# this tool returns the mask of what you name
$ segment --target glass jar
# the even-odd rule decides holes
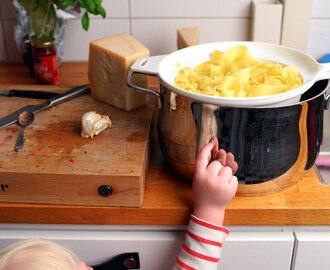
[[[35,77],[38,84],[60,85],[59,78],[58,64],[56,46],[56,41],[54,38],[44,37],[39,38],[31,40]]]

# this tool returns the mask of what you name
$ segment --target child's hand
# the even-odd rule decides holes
[[[226,206],[231,200],[235,196],[238,185],[237,178],[233,174],[233,170],[236,171],[238,167],[236,163],[233,159],[233,156],[228,154],[223,150],[218,151],[218,142],[216,138],[212,138],[210,142],[203,147],[196,159],[196,167],[193,182],[193,188],[195,204],[193,212],[195,216],[204,220],[218,225],[222,225]],[[211,153],[211,163],[209,164],[208,158]]]
[[[218,139],[214,136],[213,136],[210,141],[214,145],[211,151],[211,161],[218,160],[221,164],[221,165],[225,167],[227,166],[231,168],[233,170],[232,171],[233,176],[236,172],[238,168],[238,166],[234,159],[234,157],[232,153],[226,153],[226,151],[222,149],[218,150]]]

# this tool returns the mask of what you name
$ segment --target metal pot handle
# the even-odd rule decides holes
[[[330,106],[330,86],[327,90],[325,100],[326,104],[325,102],[325,109],[328,110]]]
[[[145,93],[154,95],[158,97],[160,101],[160,106],[163,107],[163,105],[164,97],[159,93],[155,91],[134,85],[131,81],[131,79],[134,73],[141,74],[151,75],[156,77],[158,81],[158,74],[159,66],[160,62],[168,55],[161,55],[159,56],[154,56],[142,58],[137,59],[133,64],[131,67],[129,72],[127,76],[126,82],[128,86],[138,91]]]

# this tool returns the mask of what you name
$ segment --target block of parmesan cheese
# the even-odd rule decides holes
[[[147,95],[130,88],[126,84],[126,77],[131,66],[137,58],[146,57],[150,55],[150,53],[148,49],[128,34],[121,34],[97,40],[90,42],[89,53],[88,75],[91,91],[93,98],[99,101],[115,106],[115,107],[129,111],[146,104],[147,102]],[[135,85],[142,87],[147,88],[147,76],[137,74],[133,76],[132,81]]]
[[[187,28],[183,28],[177,29],[177,48],[180,49],[195,45],[199,44],[198,43],[199,35],[199,28],[195,27],[189,27]]]

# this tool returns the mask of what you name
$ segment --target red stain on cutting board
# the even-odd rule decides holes
[[[3,192],[0,201],[11,202],[67,204],[72,205],[132,206],[137,207],[142,205],[148,162],[148,152],[153,110],[152,106],[146,106],[130,112],[123,111],[106,104],[95,101],[90,95],[84,95],[54,107],[35,114],[34,122],[24,130],[26,142],[21,152],[13,151],[20,127],[16,124],[0,129],[0,179],[6,179],[6,183],[9,187],[9,192]],[[92,138],[81,138],[81,117],[88,111],[93,111],[110,117],[113,126]],[[10,97],[12,98],[0,97],[0,117],[4,116],[15,111],[23,106],[42,103],[42,101],[33,99]],[[98,194],[98,188],[103,185],[111,185],[114,193],[110,196],[105,198]],[[45,88],[49,91],[56,91],[60,88]],[[12,86],[12,88],[25,89],[21,86]],[[0,86],[0,90],[8,90],[4,86]],[[68,89],[62,88],[62,92]],[[33,90],[32,86],[28,87]]]
[[[127,112],[96,101],[88,94],[71,100],[36,114],[34,122],[25,129],[25,138],[30,141],[24,144],[23,150],[19,153],[12,151],[20,128],[12,125],[0,130],[0,138],[6,138],[0,144],[0,160],[5,159],[9,161],[0,169],[11,171],[21,170],[29,173],[42,172],[72,175],[79,174],[100,174],[109,175],[141,170],[141,166],[144,162],[144,153],[148,144],[153,110],[146,106],[131,112]],[[92,111],[109,116],[113,124],[111,128],[105,130],[92,138],[84,138],[80,137],[81,127],[81,118],[87,111]],[[0,115],[5,115],[29,104],[37,104],[41,102],[28,99],[22,99],[13,97],[3,102],[0,111]],[[36,168],[37,163],[41,168]],[[69,161],[74,159],[74,163]],[[35,156],[31,155],[36,152]]]

